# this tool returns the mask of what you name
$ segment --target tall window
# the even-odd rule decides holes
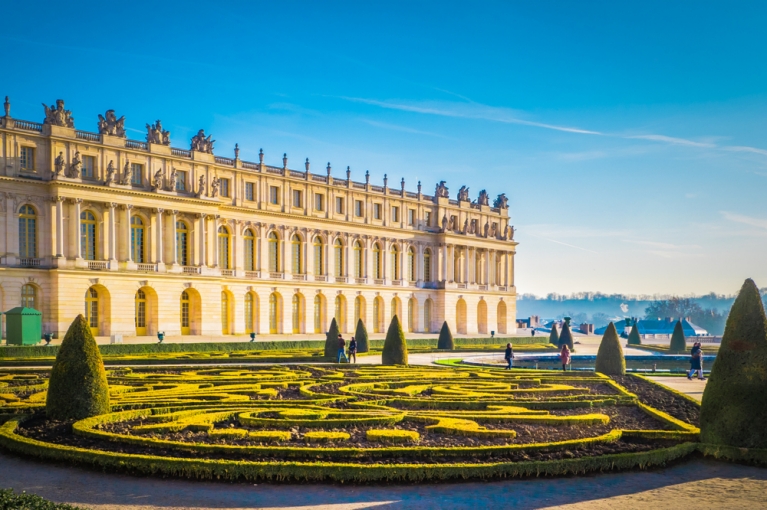
[[[188,292],[184,291],[181,295],[180,305],[181,307],[181,335],[190,335],[190,301]]]
[[[301,325],[302,321],[301,312],[301,298],[299,294],[294,294],[292,300],[292,331],[295,335],[301,332]]]
[[[37,258],[36,232],[36,214],[34,209],[29,205],[25,205],[20,208],[19,223],[19,256],[22,258]]]
[[[382,267],[381,250],[379,244],[375,243],[373,246],[373,278],[378,279],[382,278]]]
[[[178,171],[176,175],[176,181],[174,184],[176,191],[186,191],[187,187],[187,171]]]
[[[301,239],[298,235],[294,234],[291,239],[291,246],[292,274],[303,274],[303,267],[302,246]]]
[[[335,301],[335,318],[340,330],[344,329],[346,313],[345,306],[345,302],[343,296],[337,295]]]
[[[255,331],[255,315],[254,296],[252,292],[248,292],[245,296],[245,332],[249,334]]]
[[[143,183],[143,165],[135,163],[131,163],[131,184],[137,186],[141,186]]]
[[[426,227],[431,227],[432,225],[432,219],[431,221],[432,213],[428,211],[424,213],[424,223]]]
[[[323,194],[315,193],[315,210],[318,211],[324,211],[324,196]]]
[[[341,240],[337,238],[334,244],[334,249],[335,271],[335,276],[339,277],[343,276],[344,260],[344,248]]]
[[[179,264],[183,266],[189,265],[188,249],[189,247],[189,232],[186,223],[182,221],[176,221],[176,257]]]
[[[409,226],[413,226],[415,222],[415,212],[417,212],[413,209],[408,209],[408,224]]]
[[[255,201],[254,184],[249,182],[245,184],[245,197],[247,201]]]
[[[135,320],[136,336],[144,336],[147,334],[146,319],[146,307],[147,301],[145,293],[141,290],[138,290],[135,296]]]
[[[82,156],[82,177],[91,179],[95,178],[95,156]]]
[[[223,197],[230,197],[230,180],[228,179],[223,178],[221,179],[220,180],[220,195]]]
[[[427,299],[424,305],[424,332],[428,333],[431,332],[431,323],[432,307],[432,303],[431,299]]]
[[[362,245],[360,241],[356,241],[354,244],[354,276],[357,278],[362,278],[364,273],[363,272],[363,249]]]
[[[279,187],[275,186],[270,186],[269,189],[269,200],[271,204],[279,205]]]
[[[280,266],[279,261],[279,238],[275,232],[270,232],[268,236],[268,263],[269,263],[268,267],[270,272],[278,272]]]
[[[96,260],[97,255],[96,246],[96,230],[97,226],[95,216],[89,211],[85,211],[81,213],[81,250],[83,258],[87,260]]]
[[[399,207],[397,206],[392,206],[391,214],[392,218],[392,222],[395,223],[400,221],[399,214]]]
[[[393,298],[391,302],[391,319],[392,319],[396,316],[401,317],[400,308],[400,302],[398,298]]]
[[[381,299],[382,298],[378,297],[373,300],[373,314],[374,332],[377,333],[381,332],[382,314]]]
[[[415,332],[415,315],[416,311],[415,308],[416,306],[415,299],[408,299],[408,332]]]
[[[230,257],[231,235],[228,228],[224,226],[220,226],[218,230],[218,250],[219,264],[222,269],[231,269],[230,263],[231,259]]]
[[[131,250],[132,260],[137,263],[145,263],[145,229],[143,221],[140,217],[134,215],[131,219]]]
[[[251,229],[246,229],[244,233],[243,240],[244,238],[245,270],[248,271],[255,271],[256,263],[255,257],[256,253],[256,241],[254,233]]]
[[[391,251],[391,280],[400,280],[400,271],[399,252],[396,246],[392,244]]]
[[[21,306],[26,308],[37,309],[36,298],[36,290],[34,286],[29,284],[24,284],[21,289]]]
[[[229,312],[230,306],[228,293],[222,290],[221,295],[221,316],[222,334],[229,334]]]
[[[338,214],[343,214],[344,212],[344,198],[342,197],[336,197],[336,211],[334,211]]]
[[[316,295],[314,299],[314,333],[322,333],[323,316],[322,315],[322,298],[320,295]]]
[[[324,258],[323,256],[324,252],[322,240],[318,235],[314,240],[313,246],[314,264],[314,275],[324,275]]]
[[[382,204],[375,203],[373,207],[374,217],[374,219],[379,220],[383,219],[382,218]]]
[[[428,249],[424,251],[423,262],[423,279],[426,283],[431,281],[431,253]]]
[[[355,216],[360,217],[364,216],[363,215],[363,202],[358,200],[356,201],[355,202]]]
[[[415,255],[415,251],[411,246],[407,253],[407,276],[409,281],[414,282],[416,281],[416,276],[415,272],[416,266]]]
[[[276,293],[272,293],[269,297],[269,330],[270,334],[274,334],[278,333],[278,320],[279,306],[278,297]]]
[[[98,336],[99,314],[99,297],[98,293],[94,288],[90,288],[86,293],[85,298],[85,317],[94,336]]]
[[[293,207],[297,207],[298,208],[303,207],[302,192],[303,191],[297,190],[293,190]]]
[[[35,171],[35,149],[31,147],[20,147],[20,169],[28,171]]]
[[[361,296],[356,296],[354,304],[354,323],[355,327],[361,317],[362,317],[363,299]]]

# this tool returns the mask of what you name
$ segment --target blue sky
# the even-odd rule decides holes
[[[13,117],[41,121],[42,103],[64,98],[80,129],[95,130],[97,115],[110,108],[125,116],[130,138],[143,139],[145,124],[161,118],[174,146],[187,147],[189,138],[201,127],[214,136],[217,154],[228,156],[239,142],[242,159],[255,160],[263,147],[267,163],[278,164],[284,151],[295,169],[308,157],[317,173],[330,161],[337,176],[349,165],[358,181],[369,169],[372,182],[406,180],[408,190],[421,180],[427,193],[443,178],[454,195],[461,185],[510,196],[510,215],[518,231],[517,284],[520,293],[574,292],[671,293],[735,292],[747,276],[767,287],[767,65],[767,2],[410,2],[70,2],[14,2],[4,6],[3,67],[0,94],[11,96]]]

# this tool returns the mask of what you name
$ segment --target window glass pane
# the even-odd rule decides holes
[[[142,184],[143,165],[134,163],[131,166],[131,184],[141,186]]]
[[[246,200],[250,201],[254,201],[254,184],[252,183],[246,183],[245,188],[245,192]]]

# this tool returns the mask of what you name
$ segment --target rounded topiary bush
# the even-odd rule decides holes
[[[551,332],[549,338],[549,343],[559,346],[559,335],[557,331],[556,323],[552,324]]]
[[[382,365],[408,365],[408,354],[405,336],[397,315],[394,315],[389,326],[386,336],[382,353]]]
[[[51,370],[46,405],[47,416],[52,419],[59,420],[81,419],[110,412],[109,391],[106,373],[101,355],[88,323],[82,315],[78,315],[70,326],[62,342]]]
[[[368,334],[364,323],[360,317],[357,323],[355,333],[355,339],[357,343],[357,353],[365,353],[369,351],[369,343]]]
[[[330,327],[326,334],[326,341],[324,349],[324,356],[329,357],[335,359],[337,356],[339,348],[338,343],[339,328],[335,318],[335,316],[331,321]]]
[[[733,305],[729,314],[721,344],[702,398],[700,424],[702,442],[744,448],[767,449],[767,370],[767,320],[757,286],[751,279],[747,279]]]
[[[455,348],[454,343],[453,337],[448,324],[445,320],[439,334],[437,349],[453,350]]]
[[[624,355],[618,334],[614,325],[611,321],[604,334],[598,350],[595,366],[595,371],[608,375],[625,375],[626,365]]]
[[[677,322],[674,328],[670,342],[669,351],[675,353],[683,353],[687,350],[685,338],[681,321],[677,321]]]
[[[559,337],[558,346],[561,348],[565,343],[572,352],[574,348],[572,334],[568,323],[566,321],[562,328],[562,332]]]
[[[638,328],[638,324],[635,322],[628,337],[628,345],[641,345],[641,338],[639,334]]]

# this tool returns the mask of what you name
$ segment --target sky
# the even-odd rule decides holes
[[[3,7],[1,94],[10,96],[13,117],[42,122],[42,104],[64,98],[78,129],[96,131],[97,116],[109,108],[126,117],[129,138],[144,140],[146,124],[161,118],[174,146],[185,148],[199,128],[214,136],[216,154],[231,157],[238,142],[243,160],[256,161],[262,147],[267,164],[280,165],[285,152],[291,168],[302,169],[306,157],[320,174],[329,161],[339,178],[350,165],[353,179],[362,180],[369,169],[372,183],[405,181],[411,191],[419,180],[430,194],[438,180],[446,180],[452,197],[466,184],[474,199],[481,189],[509,196],[511,222],[517,230],[516,282],[519,293],[547,294],[586,291],[633,294],[734,293],[748,276],[767,288],[767,54],[767,2],[642,1],[430,2],[412,0],[401,2],[165,2],[11,2]]]

